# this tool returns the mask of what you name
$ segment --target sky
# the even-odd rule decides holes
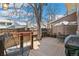
[[[11,3],[11,4],[9,4],[9,9],[7,11],[5,11],[2,9],[2,6],[0,5],[0,18],[9,18],[9,19],[18,20],[18,21],[26,21],[31,18],[30,16],[32,16],[32,12],[33,10],[31,10],[29,8],[31,8],[31,7],[29,7],[27,8],[28,4],[24,4],[21,9],[18,9],[17,12],[19,12],[17,13],[17,17],[14,9],[13,9],[13,4]],[[65,15],[67,13],[67,9],[65,3],[48,3],[46,6],[43,7],[43,13],[42,16],[45,21],[48,21],[48,14],[49,13],[48,10],[50,10],[51,9],[51,12],[50,12],[51,14],[59,15],[60,16],[60,15]],[[18,8],[21,7],[22,4],[16,4],[16,5]],[[19,17],[19,13],[20,13],[20,17]],[[72,9],[75,10],[75,9]],[[51,7],[51,8],[50,8]],[[29,12],[29,13],[28,12]],[[27,14],[28,13],[28,14]],[[26,16],[27,15],[27,16]]]
[[[57,15],[61,15],[66,13],[66,7],[64,3],[49,3],[48,6],[49,8],[51,6],[53,10],[54,8],[54,13]]]
[[[44,7],[44,10],[43,10],[43,17],[45,17],[48,20],[48,13],[58,15],[60,16],[60,15],[65,15],[67,11],[67,9],[64,3],[49,3],[48,6]],[[51,12],[50,12],[50,9],[51,9]],[[49,9],[49,12],[48,9]],[[51,7],[51,8],[50,7]],[[46,9],[45,9],[46,8]]]

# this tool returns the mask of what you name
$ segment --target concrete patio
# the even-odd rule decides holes
[[[44,37],[46,38],[42,38],[42,41],[41,39],[40,44],[38,41],[34,42],[34,49],[30,51],[30,54],[28,55],[33,56],[65,56],[65,53],[64,44],[61,39],[54,38],[48,37]]]

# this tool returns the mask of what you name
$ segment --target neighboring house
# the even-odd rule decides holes
[[[15,31],[22,31],[23,30],[24,31],[26,26],[27,25],[22,22],[21,23],[21,24],[16,21],[6,19],[0,18],[0,33],[6,32],[10,31],[8,32]],[[22,23],[23,23],[23,24],[22,25]]]
[[[61,19],[56,20],[54,21],[50,21],[52,22],[48,23],[49,34],[52,35],[58,35],[56,36],[60,35],[64,35],[75,34],[77,29],[77,17],[76,12],[75,12],[71,14],[61,18]]]
[[[11,29],[18,28],[22,28],[26,27],[26,24],[24,22],[20,22],[12,20],[0,18],[0,29]]]
[[[12,20],[4,19],[0,19],[0,29],[4,29],[9,27],[13,25],[14,22]]]

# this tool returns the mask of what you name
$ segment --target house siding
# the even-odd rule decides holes
[[[56,24],[60,22],[68,20],[66,21],[70,22],[74,21],[77,22],[77,19],[76,12],[72,14],[64,17],[56,21],[51,23],[52,25],[53,26],[49,29],[52,30],[48,33],[53,33],[50,35],[56,35],[54,34],[58,35],[56,36],[63,35],[76,34],[77,28],[77,24],[75,25],[65,25],[63,24],[55,26],[55,24]]]

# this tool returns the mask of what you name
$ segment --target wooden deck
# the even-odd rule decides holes
[[[58,39],[49,37],[47,37],[43,38],[40,42],[40,44],[38,41],[34,42],[34,49],[30,51],[30,56],[65,56],[65,54],[64,43],[59,40]]]

